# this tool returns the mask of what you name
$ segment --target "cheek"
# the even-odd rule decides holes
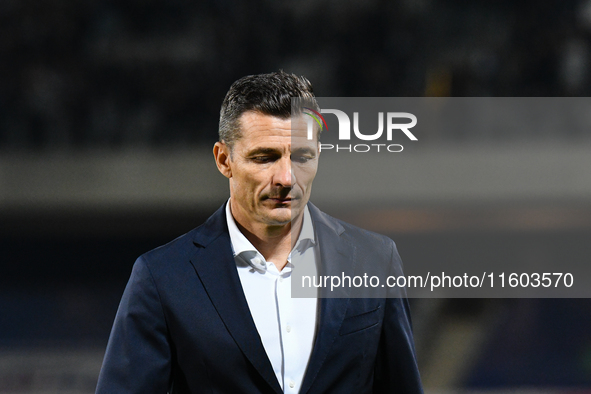
[[[243,191],[248,195],[257,195],[261,193],[265,189],[267,184],[264,179],[264,171],[257,171],[259,172],[246,174],[241,178],[241,186]]]
[[[311,186],[316,174],[316,167],[311,168],[301,168],[295,171],[296,179],[301,188],[305,189],[309,189]]]

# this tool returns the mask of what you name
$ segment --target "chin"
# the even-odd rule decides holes
[[[266,215],[267,223],[271,225],[284,225],[290,223],[292,219],[292,209],[288,208],[274,208]]]
[[[291,222],[292,219],[291,214],[287,214],[289,215],[273,215],[268,218],[268,222],[273,225],[285,225]]]

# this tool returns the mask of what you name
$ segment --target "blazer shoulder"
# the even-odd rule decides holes
[[[144,259],[147,263],[151,263],[159,261],[168,261],[172,259],[178,259],[188,255],[192,252],[195,247],[192,241],[192,232],[196,229],[194,229],[161,246],[155,248],[141,255],[140,259]]]
[[[225,220],[224,205],[217,211],[204,223],[188,232],[165,244],[149,251],[141,255],[137,260],[142,260],[147,264],[151,271],[167,270],[172,269],[179,262],[188,262],[199,247],[205,245],[213,240],[226,231]]]
[[[341,225],[346,229],[342,236],[348,239],[350,243],[354,244],[356,248],[362,255],[370,257],[374,261],[388,261],[394,263],[393,269],[400,274],[403,264],[394,241],[390,238],[384,235],[355,226],[345,222],[341,221]]]
[[[377,244],[382,245],[387,244],[387,245],[396,243],[393,240],[387,236],[379,233],[364,229],[346,222],[340,221],[344,228],[347,233],[354,237],[360,242],[367,242],[371,244]]]
[[[332,228],[342,237],[357,245],[366,245],[370,247],[381,248],[378,250],[383,250],[382,247],[391,245],[396,249],[395,242],[390,238],[382,234],[368,230],[362,228],[331,216],[320,210],[311,204],[310,211],[314,213],[313,218],[316,224],[323,224]]]
[[[370,272],[377,275],[385,274],[398,276],[403,274],[403,264],[394,241],[387,236],[371,231],[364,229],[324,213],[315,208],[313,219],[316,219],[315,224],[322,228],[318,233],[320,245],[324,245],[322,235],[327,233],[326,227],[331,228],[337,232],[339,242],[343,242],[350,245],[350,250],[355,252],[356,259],[361,270],[366,273]],[[335,244],[330,244],[329,247],[333,246]]]

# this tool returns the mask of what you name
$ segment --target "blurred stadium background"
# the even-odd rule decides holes
[[[216,138],[219,106],[231,82],[245,75],[282,69],[309,77],[319,96],[590,96],[591,0],[494,1],[424,0],[301,0],[292,2],[219,0],[67,1],[0,0],[0,393],[93,393],[116,307],[136,257],[198,225],[228,197],[226,180],[216,173],[210,149]],[[382,200],[390,203],[374,204],[326,188],[317,180],[312,201],[329,213],[388,235],[396,241],[406,265],[423,258],[440,261],[442,265],[484,257],[535,262],[545,259],[575,259],[590,263],[591,209],[591,134],[559,129],[543,133],[443,134],[431,137],[399,170],[393,165],[391,187],[380,190]],[[412,299],[419,362],[427,392],[591,392],[591,302],[586,299]],[[330,176],[330,169],[320,170],[319,179]]]

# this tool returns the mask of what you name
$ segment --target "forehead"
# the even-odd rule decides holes
[[[252,111],[248,111],[241,115],[240,120],[240,126],[241,136],[236,143],[242,143],[246,145],[270,143],[291,143],[299,145],[304,145],[315,144],[315,141],[307,140],[307,124],[305,119],[301,116],[284,119]]]

